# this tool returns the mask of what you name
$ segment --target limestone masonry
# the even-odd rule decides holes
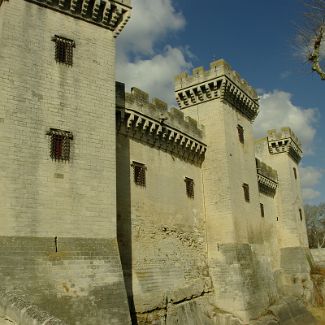
[[[0,0],[0,324],[68,324],[72,325],[113,324],[207,325],[274,324],[317,324],[305,306],[314,304],[317,293],[311,272],[322,259],[322,252],[309,253],[298,165],[302,157],[301,143],[290,128],[277,128],[258,141],[253,138],[252,124],[259,111],[258,97],[254,89],[222,59],[212,62],[208,71],[201,67],[194,69],[192,75],[183,72],[175,79],[175,93],[179,108],[170,108],[160,99],[150,99],[148,94],[137,88],[128,93],[123,84],[115,81],[115,39],[123,29],[131,14],[131,0]]]

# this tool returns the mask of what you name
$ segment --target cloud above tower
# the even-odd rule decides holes
[[[190,58],[191,54],[188,49],[180,47],[172,47],[166,40],[169,33],[176,33],[185,27],[186,22],[182,13],[177,11],[174,6],[172,0],[137,0],[131,19],[126,28],[117,41],[117,80],[125,83],[127,88],[134,86],[138,87],[149,93],[151,97],[157,97],[166,101],[170,104],[174,104],[175,100],[173,88],[174,84],[174,76],[180,72],[191,68]]]
[[[305,154],[312,154],[313,141],[316,133],[317,121],[319,113],[318,109],[312,108],[305,108],[294,105],[292,101],[292,96],[290,93],[278,90],[274,90],[276,91],[263,93],[260,97],[260,112],[254,123],[254,131],[256,137],[262,137],[266,135],[267,130],[289,126],[296,133],[303,146],[303,150]]]

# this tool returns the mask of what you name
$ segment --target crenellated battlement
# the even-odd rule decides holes
[[[224,101],[227,101],[252,121],[257,116],[259,107],[256,91],[243,79],[240,76],[236,71],[232,70],[231,66],[222,59],[210,63],[210,70],[206,70],[202,67],[194,68],[191,76],[184,72],[178,75],[175,80],[175,87],[176,99],[180,108],[182,109],[218,98]]]
[[[302,157],[302,146],[298,138],[292,130],[288,127],[283,127],[278,133],[276,129],[269,130],[267,133],[268,144],[269,150],[271,154],[277,154],[287,152],[292,159],[297,163],[299,163]]]
[[[257,173],[259,190],[260,192],[265,194],[266,195],[274,196],[275,195],[278,184],[278,175],[277,171],[263,162],[261,161],[257,158],[255,158],[256,164]]]
[[[206,145],[202,142],[204,135],[203,126],[199,125],[196,120],[185,116],[178,108],[172,108],[168,109],[168,105],[164,102],[157,98],[149,99],[149,94],[137,88],[132,88],[131,93],[127,93],[123,92],[124,84],[117,83],[117,92],[118,96],[117,101],[118,116],[119,123],[118,127],[119,131],[133,137],[138,138],[162,149],[177,154],[183,158],[199,161],[203,159],[206,149]]]
[[[92,0],[94,1],[88,0],[24,0],[26,1],[34,3],[69,15],[74,17],[97,25],[108,29],[114,32],[114,37],[116,37],[122,30],[130,18],[131,10],[131,0]]]

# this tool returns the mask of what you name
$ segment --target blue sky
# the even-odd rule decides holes
[[[194,1],[184,0],[133,0],[133,13],[129,23],[118,40],[117,63],[117,79],[126,83],[128,89],[134,85],[149,92],[152,97],[158,97],[165,100],[171,105],[175,105],[173,90],[174,76],[181,71],[190,70],[198,65],[208,68],[211,61],[223,58],[249,82],[261,95],[260,105],[261,111],[255,123],[255,134],[261,137],[267,129],[283,126],[291,126],[303,142],[305,155],[301,165],[301,172],[305,202],[314,203],[325,202],[325,187],[323,175],[325,171],[325,116],[324,109],[325,81],[321,81],[316,74],[312,73],[304,59],[295,46],[297,27],[301,24],[304,8],[301,0],[250,0],[246,1],[238,0],[231,1],[207,0]]]

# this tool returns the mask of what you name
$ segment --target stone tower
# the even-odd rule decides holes
[[[280,131],[274,130],[268,131],[267,137],[256,141],[256,156],[277,170],[278,186],[274,199],[276,208],[276,217],[274,217],[276,233],[277,245],[279,251],[278,256],[277,266],[281,271],[278,276],[279,291],[285,293],[291,292],[299,296],[305,296],[306,301],[310,298],[306,293],[312,287],[310,279],[310,271],[308,243],[306,224],[300,187],[300,178],[298,165],[302,157],[302,147],[300,141],[290,128],[284,127]]]
[[[115,39],[129,18],[131,9],[129,0],[116,1],[112,0],[12,0],[0,2],[0,180],[0,202],[1,222],[0,233],[1,251],[0,264],[1,284],[7,293],[19,289],[27,301],[70,324],[107,324],[113,320],[115,324],[128,324],[129,314],[116,238],[116,185],[115,128]]]
[[[268,155],[267,159],[278,172],[279,185],[279,189],[277,197],[276,196],[279,215],[279,223],[280,227],[279,238],[279,243],[281,248],[288,247],[308,247],[306,225],[303,210],[303,202],[300,189],[300,179],[298,165],[302,157],[302,151],[300,142],[294,132],[289,128],[282,128],[279,133],[275,130],[268,131],[267,143]]]
[[[263,241],[261,227],[259,192],[256,171],[254,142],[252,131],[252,122],[258,113],[259,106],[256,92],[223,60],[218,60],[210,64],[210,70],[206,71],[201,67],[193,70],[192,77],[183,72],[176,79],[176,85],[175,89],[177,101],[184,114],[198,120],[205,128],[205,139],[208,149],[202,166],[204,202],[206,217],[209,267],[215,289],[217,305],[226,310],[232,309],[237,315],[246,320],[256,317],[276,294],[271,274],[266,271],[259,270],[259,264],[267,265],[268,261],[263,261]],[[233,293],[239,291],[243,294],[237,295]]]

